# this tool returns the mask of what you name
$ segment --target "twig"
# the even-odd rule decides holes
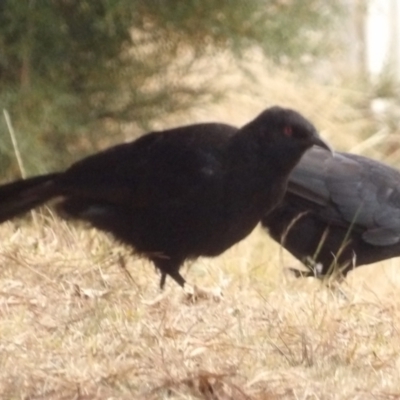
[[[21,155],[19,149],[15,134],[8,111],[5,109],[3,109],[3,112],[5,119],[9,132],[13,146],[15,155],[16,157],[20,172],[22,178],[25,179],[26,177],[26,171],[25,171]],[[38,223],[36,213],[33,211],[31,211],[32,218],[35,225]]]
[[[21,175],[22,179],[26,177],[26,173],[24,168],[22,159],[19,150],[13,127],[11,121],[8,111],[4,108],[3,111],[6,122],[9,132],[13,146],[15,155],[17,160]]]

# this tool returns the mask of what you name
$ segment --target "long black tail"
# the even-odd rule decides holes
[[[60,174],[54,173],[16,181],[11,183],[0,186],[0,223],[4,222],[13,218],[14,217],[27,212],[51,199],[59,194],[56,185],[56,179]]]

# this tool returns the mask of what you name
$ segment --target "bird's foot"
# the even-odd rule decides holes
[[[222,291],[220,287],[210,288],[201,288],[195,285],[193,286],[189,285],[186,283],[183,288],[185,295],[186,299],[191,302],[196,302],[200,300],[211,299],[217,302],[221,301],[223,299],[223,295]]]
[[[284,267],[284,272],[293,277],[297,278],[314,277],[313,273],[310,271],[309,270],[307,271],[295,268],[288,267]]]
[[[322,264],[314,262],[312,262],[312,264],[306,266],[307,270],[297,268],[289,267],[285,268],[285,271],[289,272],[291,275],[297,278],[302,278],[313,277],[319,279],[323,279],[324,275],[323,274],[323,268]]]

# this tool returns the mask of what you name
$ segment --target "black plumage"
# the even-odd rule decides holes
[[[211,123],[185,126],[161,132],[150,133],[133,142],[116,146],[88,157],[74,164],[64,172],[51,174],[18,181],[0,187],[0,223],[25,212],[53,198],[59,197],[58,209],[62,215],[89,222],[92,226],[112,234],[122,242],[129,245],[152,261],[162,274],[160,284],[163,288],[167,274],[183,287],[185,281],[178,271],[184,260],[205,256],[217,256],[249,234],[264,215],[276,206],[283,196],[289,174],[306,150],[314,144],[326,147],[311,123],[295,111],[273,106],[239,130],[228,125]]]
[[[290,176],[287,192],[282,202],[274,211],[263,217],[262,224],[269,232],[273,239],[279,242],[298,259],[302,261],[311,270],[300,275],[325,277],[336,270],[345,276],[353,268],[391,258],[400,256],[400,172],[380,162],[358,155],[336,152],[333,157],[327,157],[327,152],[319,148],[311,148],[303,157]]]

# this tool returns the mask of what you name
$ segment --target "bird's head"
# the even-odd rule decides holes
[[[291,148],[296,148],[300,151],[303,152],[314,145],[326,149],[332,154],[332,149],[319,135],[316,129],[312,123],[295,110],[275,106],[265,110],[250,123],[253,127],[252,129],[257,130],[259,135],[264,136],[263,140],[277,147],[285,147],[289,150]]]

